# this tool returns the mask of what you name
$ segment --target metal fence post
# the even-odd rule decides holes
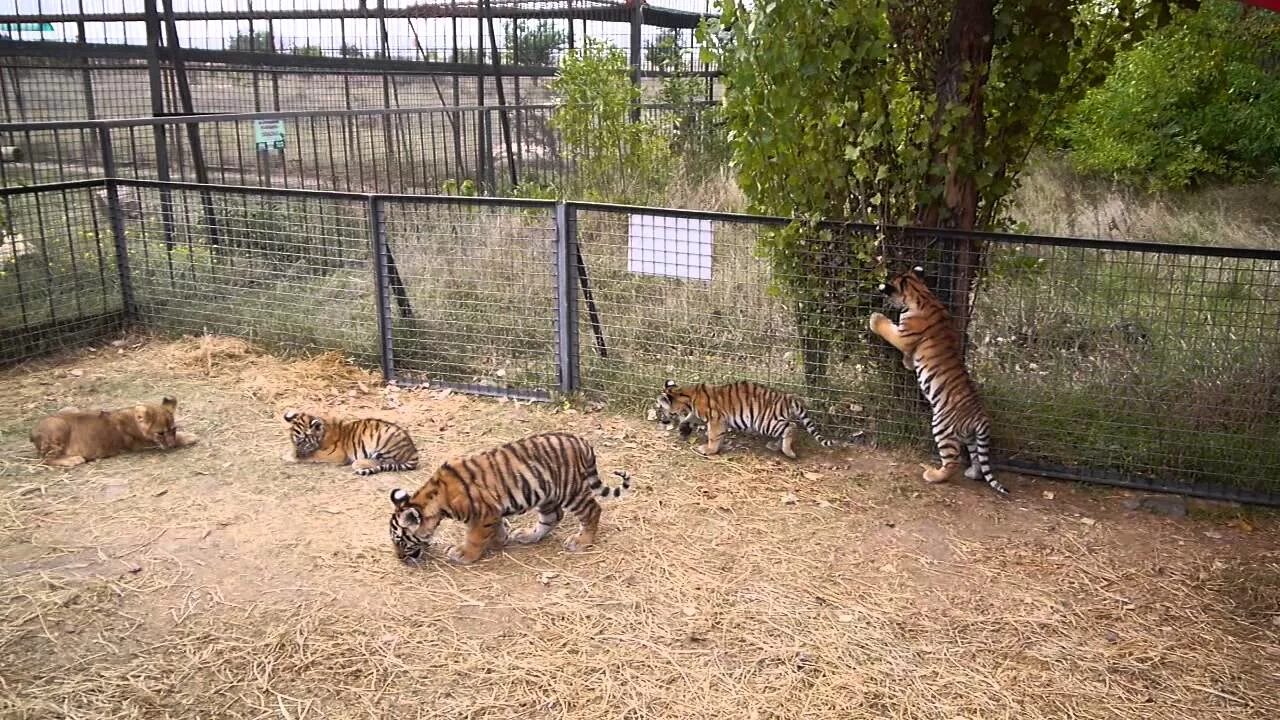
[[[98,142],[102,155],[103,168],[106,176],[105,187],[108,218],[114,241],[116,258],[120,284],[125,323],[135,322],[138,317],[136,303],[132,281],[123,211],[120,203],[110,129],[104,126],[98,126]]]
[[[557,308],[555,327],[557,342],[558,377],[561,393],[572,393],[580,387],[580,358],[579,354],[577,289],[578,285],[577,243],[576,208],[563,202],[558,202],[555,207],[556,254],[556,286]]]
[[[370,195],[368,202],[368,213],[376,295],[376,303],[379,337],[379,354],[381,368],[385,381],[390,382],[396,380],[392,336],[392,326],[389,291],[389,279],[385,227],[384,201],[380,196]]]

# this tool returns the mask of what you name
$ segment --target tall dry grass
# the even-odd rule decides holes
[[[1033,233],[1124,240],[1239,247],[1280,248],[1280,186],[1261,184],[1211,188],[1194,192],[1171,194],[1152,194],[1100,179],[1080,176],[1059,159],[1044,157],[1037,159],[1015,196],[1013,215]]]

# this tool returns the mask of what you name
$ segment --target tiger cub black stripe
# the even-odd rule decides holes
[[[567,509],[580,520],[580,531],[564,544],[571,552],[583,549],[594,542],[601,510],[596,498],[619,497],[630,485],[630,478],[625,472],[615,472],[621,479],[620,485],[612,488],[600,481],[594,450],[585,440],[567,433],[542,433],[443,464],[414,495],[398,488],[390,494],[394,507],[389,528],[396,555],[403,560],[420,559],[440,520],[446,517],[468,523],[466,542],[448,550],[447,557],[454,562],[469,563],[479,558],[487,548],[507,542],[533,543],[543,539],[559,522]],[[505,517],[536,510],[539,522],[533,528],[509,533]]]
[[[403,471],[417,469],[419,454],[407,430],[393,423],[375,418],[351,419],[316,416],[290,409],[282,416],[289,425],[292,444],[291,460],[350,464],[357,475],[370,475],[384,471]]]
[[[870,329],[902,351],[904,367],[915,372],[921,392],[930,403],[933,415],[931,429],[942,463],[941,468],[925,470],[923,478],[928,482],[943,482],[960,470],[962,446],[969,452],[970,466],[964,473],[967,478],[984,480],[992,489],[1006,495],[1008,490],[995,478],[990,466],[990,419],[963,361],[963,338],[952,324],[950,314],[924,283],[923,268],[917,267],[908,272],[895,275],[880,286],[890,306],[903,311],[896,324],[880,313],[873,313],[869,321]]]
[[[700,449],[706,455],[718,453],[723,436],[728,430],[753,433],[770,439],[769,448],[780,451],[789,458],[796,459],[794,444],[798,427],[802,427],[824,448],[835,447],[835,442],[823,437],[801,401],[792,395],[749,381],[739,381],[722,385],[699,384],[680,386],[673,380],[667,380],[662,393],[657,399],[658,415],[679,420],[679,432],[683,438],[691,434],[695,419],[707,425],[707,444]]]

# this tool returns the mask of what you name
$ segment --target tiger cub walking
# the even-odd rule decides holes
[[[390,521],[390,535],[398,559],[418,560],[443,517],[467,523],[469,529],[462,547],[450,547],[445,555],[453,562],[467,564],[479,559],[487,548],[510,541],[523,544],[536,543],[550,533],[568,510],[580,520],[580,531],[563,544],[573,553],[594,544],[601,512],[596,497],[618,497],[629,485],[629,476],[623,472],[615,472],[622,480],[620,488],[605,486],[599,478],[594,450],[585,440],[571,434],[555,432],[530,436],[504,445],[443,463],[413,495],[398,487],[390,493],[394,508]],[[507,517],[520,514],[537,508],[539,521],[534,528],[508,534]]]
[[[961,443],[966,445],[970,455],[970,466],[964,473],[968,479],[982,479],[997,492],[1007,494],[1007,489],[995,479],[989,461],[990,419],[963,362],[963,338],[952,325],[950,313],[925,285],[923,267],[916,266],[910,271],[893,276],[878,287],[887,297],[889,306],[903,311],[897,324],[878,312],[871,314],[869,328],[902,352],[904,367],[915,371],[919,386],[932,408],[932,432],[943,465],[937,469],[927,469],[922,476],[929,483],[943,482],[954,476],[961,466]]]
[[[835,443],[821,435],[800,400],[789,394],[748,381],[739,381],[722,385],[697,384],[680,387],[674,380],[667,380],[658,401],[659,408],[665,413],[680,418],[679,431],[682,438],[686,438],[692,433],[694,419],[705,422],[707,427],[707,442],[699,451],[706,455],[715,455],[719,450],[724,434],[728,431],[752,432],[769,439],[768,447],[792,459],[797,459],[794,445],[799,426],[803,426],[808,433],[825,448],[833,448]]]
[[[384,471],[415,470],[418,466],[419,454],[408,432],[396,424],[378,419],[344,419],[312,415],[294,410],[287,410],[282,417],[289,424],[292,446],[283,459],[289,461],[322,462],[344,465],[350,464],[356,474],[365,476]]]

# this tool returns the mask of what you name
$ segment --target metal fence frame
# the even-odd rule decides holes
[[[431,381],[431,385],[476,394],[539,401],[576,392],[583,388],[579,307],[581,300],[598,340],[597,354],[607,357],[579,243],[578,216],[585,211],[625,215],[636,213],[774,228],[791,223],[788,218],[684,210],[648,208],[603,203],[502,198],[407,195],[251,187],[110,178],[0,189],[0,198],[6,202],[14,196],[80,189],[105,189],[120,281],[121,323],[101,328],[105,332],[139,321],[120,193],[121,188],[146,188],[162,193],[224,193],[338,200],[363,204],[367,212],[369,249],[373,262],[370,280],[377,299],[378,363],[386,380],[412,386],[413,382],[399,371],[392,332],[395,284],[402,283],[386,236],[385,209],[388,204],[424,206],[441,205],[522,209],[549,213],[554,223],[554,237],[548,239],[554,281],[554,317],[548,346],[554,348],[555,385],[548,388],[497,387],[476,384]],[[1280,263],[1280,251],[1257,249],[1167,245],[1163,244],[902,227],[891,228],[854,224],[830,225],[872,234],[888,230],[907,238],[947,238],[1004,245],[1036,245],[1057,248],[1157,254],[1184,257],[1225,258]],[[1176,482],[1110,471],[1020,462],[1006,462],[996,467],[1003,470],[1147,491],[1169,492],[1198,497],[1280,506],[1280,493],[1252,491],[1217,484]],[[82,318],[86,322],[96,322],[98,318]]]
[[[560,185],[574,177],[573,163],[562,156],[558,134],[550,127],[554,104],[532,104],[516,106],[473,106],[223,113],[169,117],[0,123],[0,145],[14,146],[17,155],[0,164],[0,184],[37,184],[95,177],[171,180],[207,184],[297,187],[307,189],[415,193],[450,193],[449,183],[473,182],[482,194],[502,194],[532,180]],[[712,103],[684,105],[645,103],[637,107],[643,118],[679,141],[687,152],[719,152],[718,144],[708,141]],[[258,121],[292,121],[288,142],[283,147],[250,149]],[[512,132],[498,132],[500,126],[509,126]]]

